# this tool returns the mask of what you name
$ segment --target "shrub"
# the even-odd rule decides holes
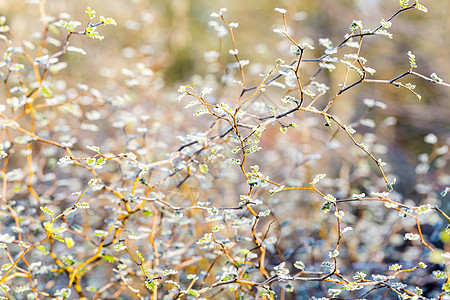
[[[43,29],[37,37],[26,41],[17,36],[5,17],[0,18],[0,28],[4,51],[0,74],[4,84],[5,102],[0,105],[2,172],[1,290],[5,299],[33,298],[146,299],[210,298],[267,299],[291,295],[299,299],[376,298],[425,299],[450,297],[448,266],[449,217],[439,205],[449,190],[447,173],[448,147],[436,133],[424,134],[424,152],[419,153],[413,186],[397,189],[395,171],[401,184],[408,181],[408,164],[401,165],[396,171],[382,160],[395,164],[402,160],[395,147],[380,144],[397,124],[386,103],[363,96],[357,109],[349,108],[345,97],[353,91],[365,95],[364,87],[375,85],[400,88],[402,97],[411,94],[422,99],[409,79],[420,79],[414,84],[450,87],[435,73],[423,75],[412,49],[404,52],[404,69],[388,77],[379,76],[362,53],[368,39],[379,39],[383,45],[394,36],[388,30],[400,15],[428,10],[418,2],[400,1],[400,7],[373,29],[367,29],[359,19],[350,23],[349,31],[338,44],[335,37],[318,38],[318,47],[310,41],[298,40],[290,28],[288,10],[274,8],[283,23],[272,31],[281,35],[280,43],[286,54],[272,63],[253,65],[241,58],[238,23],[230,21],[225,8],[211,15],[210,25],[224,46],[230,42],[231,50],[209,51],[205,54],[211,74],[194,84],[181,85],[178,97],[164,87],[162,71],[145,59],[121,70],[126,79],[122,88],[113,82],[112,69],[100,69],[116,91],[96,86],[97,69],[91,69],[90,82],[77,83],[77,55],[89,55],[88,51],[72,45],[77,34],[101,41],[105,25],[117,25],[115,19],[96,16],[96,12],[88,7],[85,12],[85,27],[65,13],[53,18],[46,14],[45,1],[37,1]],[[176,63],[165,67],[175,72],[185,58]],[[342,107],[355,112],[356,118],[342,113]],[[99,46],[106,58],[107,39]],[[177,100],[185,105],[186,111],[179,113]],[[194,114],[195,125],[182,115]],[[94,63],[110,64],[101,57]],[[339,84],[329,75],[338,73]],[[176,137],[177,130],[185,133]]]

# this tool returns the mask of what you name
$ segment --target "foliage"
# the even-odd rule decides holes
[[[71,60],[78,55],[89,56],[89,51],[70,45],[76,36],[86,36],[103,42],[95,47],[108,49],[107,39],[99,33],[108,25],[122,26],[112,18],[96,17],[95,9],[86,8],[84,30],[77,31],[82,24],[64,13],[55,18],[46,15],[46,1],[34,1],[38,7],[43,28],[37,40],[29,41],[16,36],[6,17],[0,17],[0,37],[5,48],[0,68],[4,97],[0,106],[0,151],[3,161],[1,173],[1,288],[4,299],[79,298],[96,299],[126,297],[140,299],[161,299],[233,297],[237,299],[270,299],[289,293],[314,299],[384,297],[404,299],[450,298],[449,259],[449,217],[439,204],[449,192],[444,180],[425,185],[426,178],[449,178],[444,171],[448,160],[448,146],[434,133],[426,133],[423,141],[432,147],[430,152],[420,154],[416,168],[415,197],[396,191],[396,177],[384,160],[392,163],[391,153],[375,140],[396,124],[390,115],[380,121],[369,118],[368,114],[390,109],[384,102],[365,98],[365,112],[352,122],[342,121],[336,107],[345,106],[345,95],[369,85],[393,87],[422,99],[407,78],[417,78],[419,83],[445,88],[450,86],[434,72],[430,76],[424,75],[412,49],[403,54],[405,68],[384,80],[361,54],[369,38],[394,43],[394,25],[399,15],[428,11],[420,2],[399,1],[401,6],[372,30],[359,20],[349,21],[348,33],[335,45],[337,37],[318,38],[319,47],[307,40],[297,40],[289,25],[289,9],[274,8],[282,23],[272,31],[278,35],[287,55],[261,67],[263,73],[256,77],[248,70],[253,64],[241,58],[245,43],[238,43],[239,23],[228,21],[233,12],[223,9],[211,14],[210,25],[223,45],[230,44],[232,48],[206,52],[205,56],[221,75],[197,83],[180,85],[178,96],[167,91],[171,102],[153,113],[139,100],[158,92],[162,76],[157,75],[158,70],[142,62],[124,69],[126,92],[110,95],[94,82],[72,82],[70,76],[63,81],[64,70],[75,70],[78,66]],[[194,125],[178,124],[184,130],[179,147],[164,128],[177,120],[176,99],[185,106],[184,116],[193,113]],[[341,81],[334,95],[330,95],[335,88],[327,79],[330,72],[339,72]]]

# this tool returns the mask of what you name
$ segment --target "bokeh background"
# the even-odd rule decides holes
[[[222,7],[229,9],[225,15],[229,22],[238,22],[240,26],[236,30],[236,39],[241,58],[250,60],[251,64],[247,69],[249,85],[258,83],[258,74],[269,68],[277,57],[288,58],[290,43],[271,30],[281,25],[281,16],[272,9],[280,6],[289,10],[286,16],[290,32],[296,40],[312,42],[317,48],[307,54],[307,58],[319,57],[324,50],[317,42],[319,38],[328,37],[336,44],[342,40],[352,20],[362,20],[365,28],[377,27],[381,18],[386,19],[399,8],[396,1],[367,0],[351,1],[200,1],[175,0],[171,1],[48,1],[46,7],[47,15],[56,17],[63,13],[68,13],[74,21],[87,22],[84,11],[88,5],[96,10],[98,15],[110,16],[117,20],[119,26],[100,29],[105,38],[101,44],[79,36],[72,37],[71,44],[87,50],[88,55],[67,54],[64,59],[82,67],[64,70],[63,75],[82,83],[94,83],[96,89],[115,95],[129,91],[123,83],[129,78],[121,72],[123,68],[134,70],[137,63],[142,63],[156,72],[145,95],[141,91],[131,91],[149,105],[149,110],[171,103],[180,84],[200,83],[212,78],[220,79],[224,71],[224,64],[233,62],[233,57],[227,54],[230,44],[229,34],[221,42],[207,23],[213,19],[208,16]],[[423,142],[423,138],[429,131],[442,136],[444,142],[448,131],[449,104],[445,87],[433,86],[416,78],[408,77],[403,82],[422,83],[419,92],[424,98],[420,103],[413,94],[405,94],[403,90],[384,85],[370,84],[350,92],[334,108],[342,120],[357,119],[361,113],[362,99],[367,98],[383,101],[389,108],[380,114],[398,117],[395,132],[379,138],[386,138],[393,146],[395,158],[412,160],[430,146]],[[449,22],[444,21],[450,10],[448,1],[425,1],[424,5],[430,10],[427,14],[416,11],[398,16],[389,31],[394,34],[394,42],[382,37],[368,37],[360,55],[368,59],[368,64],[377,70],[375,78],[390,79],[408,69],[407,51],[413,51],[419,67],[417,71],[428,76],[434,72],[444,80],[449,77],[448,62],[450,51],[448,45]],[[23,1],[5,1],[0,2],[0,10],[7,18],[16,35],[33,39],[32,35],[40,25],[39,18],[33,17],[38,12],[35,5],[28,4]],[[329,95],[334,94],[345,70],[341,67],[331,73],[322,72],[318,80],[326,81],[331,88]],[[223,64],[212,63],[206,59],[204,53],[212,50],[220,52]],[[55,37],[60,40],[65,34],[62,30],[60,35]],[[315,66],[305,71],[305,75],[314,70]],[[322,100],[323,107],[331,96]],[[408,129],[402,127],[408,122]],[[398,148],[406,148],[407,153]]]

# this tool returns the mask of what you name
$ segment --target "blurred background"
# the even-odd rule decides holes
[[[375,28],[381,19],[386,19],[399,8],[398,2],[381,0],[303,1],[207,1],[198,0],[148,1],[141,0],[125,1],[57,1],[47,0],[46,11],[48,16],[58,17],[62,14],[69,14],[71,19],[87,23],[84,11],[88,5],[100,15],[109,16],[119,22],[117,27],[99,28],[105,40],[100,43],[78,36],[71,38],[71,45],[86,49],[87,56],[69,53],[63,59],[83,67],[62,70],[62,75],[69,76],[81,83],[96,83],[92,87],[113,95],[130,90],[123,82],[129,78],[121,71],[125,68],[135,71],[137,62],[143,64],[155,73],[150,83],[152,92],[138,96],[137,86],[132,89],[136,96],[155,106],[172,101],[180,84],[200,83],[209,80],[219,80],[225,71],[225,66],[235,59],[227,53],[231,46],[229,34],[220,40],[208,22],[221,20],[208,17],[211,12],[216,12],[223,6],[229,10],[224,14],[228,22],[238,22],[240,26],[234,30],[241,59],[251,60],[247,69],[249,86],[259,82],[258,74],[271,68],[275,59],[279,57],[289,60],[289,41],[271,30],[282,25],[281,15],[273,10],[276,6],[287,9],[286,17],[291,36],[298,41],[307,41],[315,45],[315,50],[306,53],[306,58],[315,58],[323,54],[324,48],[318,44],[318,39],[327,37],[337,45],[348,31],[348,27],[353,20],[362,20],[364,28]],[[447,37],[450,31],[450,23],[445,21],[450,10],[448,1],[423,1],[429,12],[423,13],[417,10],[398,15],[389,31],[394,35],[394,42],[382,36],[365,38],[361,54],[377,72],[374,79],[391,79],[408,69],[407,51],[415,53],[419,73],[429,76],[433,72],[445,80],[450,77],[448,65],[450,50]],[[395,133],[385,136],[404,159],[411,159],[431,147],[423,142],[423,137],[430,131],[443,136],[443,144],[448,132],[449,101],[445,87],[436,86],[408,76],[402,82],[421,83],[419,93],[424,97],[420,103],[414,95],[387,85],[367,84],[346,94],[334,108],[342,120],[353,120],[360,117],[363,98],[370,98],[387,104],[387,109],[380,113],[382,117],[390,115],[398,118]],[[6,17],[15,35],[33,40],[37,38],[36,29],[40,28],[37,6],[20,1],[6,1],[0,2],[0,11]],[[333,72],[322,72],[316,80],[325,82],[330,88],[330,92],[317,107],[324,106],[335,92],[345,69],[341,66]],[[216,50],[222,56],[219,63],[204,53]],[[317,65],[305,69],[304,76],[312,75]],[[62,30],[53,38],[60,40],[67,34]],[[395,143],[408,148],[408,153],[402,153]],[[154,86],[164,90],[164,98],[160,97]],[[413,127],[406,130],[402,126],[405,122]],[[353,51],[344,49],[337,57]]]

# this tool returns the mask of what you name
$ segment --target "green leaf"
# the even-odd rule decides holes
[[[200,171],[203,173],[207,173],[208,171],[208,165],[204,164],[200,164],[199,167]]]
[[[353,32],[359,29],[362,29],[362,24],[361,20],[353,20],[352,24],[349,26],[349,30]]]
[[[24,65],[22,64],[14,63],[10,68],[11,71],[20,71],[24,69]]]
[[[38,250],[39,250],[42,255],[46,256],[50,253],[48,251],[44,246],[40,245],[39,246],[35,248]]]
[[[307,89],[305,89],[304,92],[306,95],[312,98],[313,98],[317,95],[316,94]]]
[[[54,212],[47,207],[40,207],[41,211],[49,215],[49,216],[53,216]]]
[[[65,28],[67,31],[74,31],[81,23],[77,21],[71,21],[67,22],[63,20],[60,20],[54,23],[55,27],[56,26]]]
[[[103,24],[108,25],[112,25],[117,26],[117,25],[116,21],[112,18],[106,18],[102,16],[99,17],[99,18],[102,23],[103,21]]]
[[[114,261],[114,257],[110,255],[104,254],[102,254],[102,258],[103,258],[110,263],[113,263]]]
[[[65,240],[65,242],[68,248],[70,248],[74,246],[75,244],[74,240],[72,240],[74,239],[70,237],[66,237]]]
[[[139,251],[136,251],[136,253],[140,259],[142,264],[144,261],[145,263],[145,260],[142,255]]]
[[[87,7],[85,11],[86,16],[89,17],[90,20],[94,18],[96,13],[94,9],[93,11],[90,7]]]
[[[393,186],[396,182],[396,178],[394,178],[393,181],[388,183],[387,186],[388,191],[391,192],[393,191]]]
[[[42,85],[40,89],[43,94],[46,98],[52,97],[53,96],[53,92],[49,86],[45,85]]]
[[[60,236],[55,234],[52,234],[52,237],[60,242],[64,243],[64,239]]]
[[[324,116],[326,121],[325,126],[330,127],[332,130],[331,122],[331,118],[327,115]]]
[[[143,212],[144,216],[153,216],[153,212],[145,208],[144,208],[142,212]]]
[[[408,6],[409,0],[400,0],[399,2],[400,6],[404,8]]]
[[[388,21],[387,21],[384,19],[383,18],[380,22],[380,23],[384,28],[388,28],[392,26],[392,22]]]
[[[153,280],[149,279],[148,278],[145,282],[145,286],[149,289],[153,291],[153,292],[156,291],[157,285],[156,287],[156,283]]]
[[[435,82],[440,83],[444,81],[442,79],[438,77],[436,73],[432,73],[430,76]]]
[[[410,51],[409,50],[407,54],[408,56],[411,69],[412,68],[417,68],[417,65],[415,59],[415,55]]]
[[[59,35],[60,32],[58,28],[53,24],[49,24],[48,28],[50,32],[51,32],[56,35]]]
[[[393,35],[386,30],[382,29],[380,29],[375,32],[375,33],[379,35],[384,35],[388,37],[389,39],[393,39]]]
[[[416,5],[416,8],[420,11],[427,13],[428,11],[428,9],[424,6],[418,2],[418,0],[415,1]]]
[[[326,201],[322,206],[321,208],[321,212],[326,213],[330,211],[332,204],[330,201]]]
[[[197,291],[192,289],[191,288],[188,292],[188,294],[193,296],[198,297],[199,295]]]
[[[100,40],[100,41],[104,39],[104,37],[99,34],[94,27],[87,27],[85,33],[86,31],[86,35],[91,38]]]

